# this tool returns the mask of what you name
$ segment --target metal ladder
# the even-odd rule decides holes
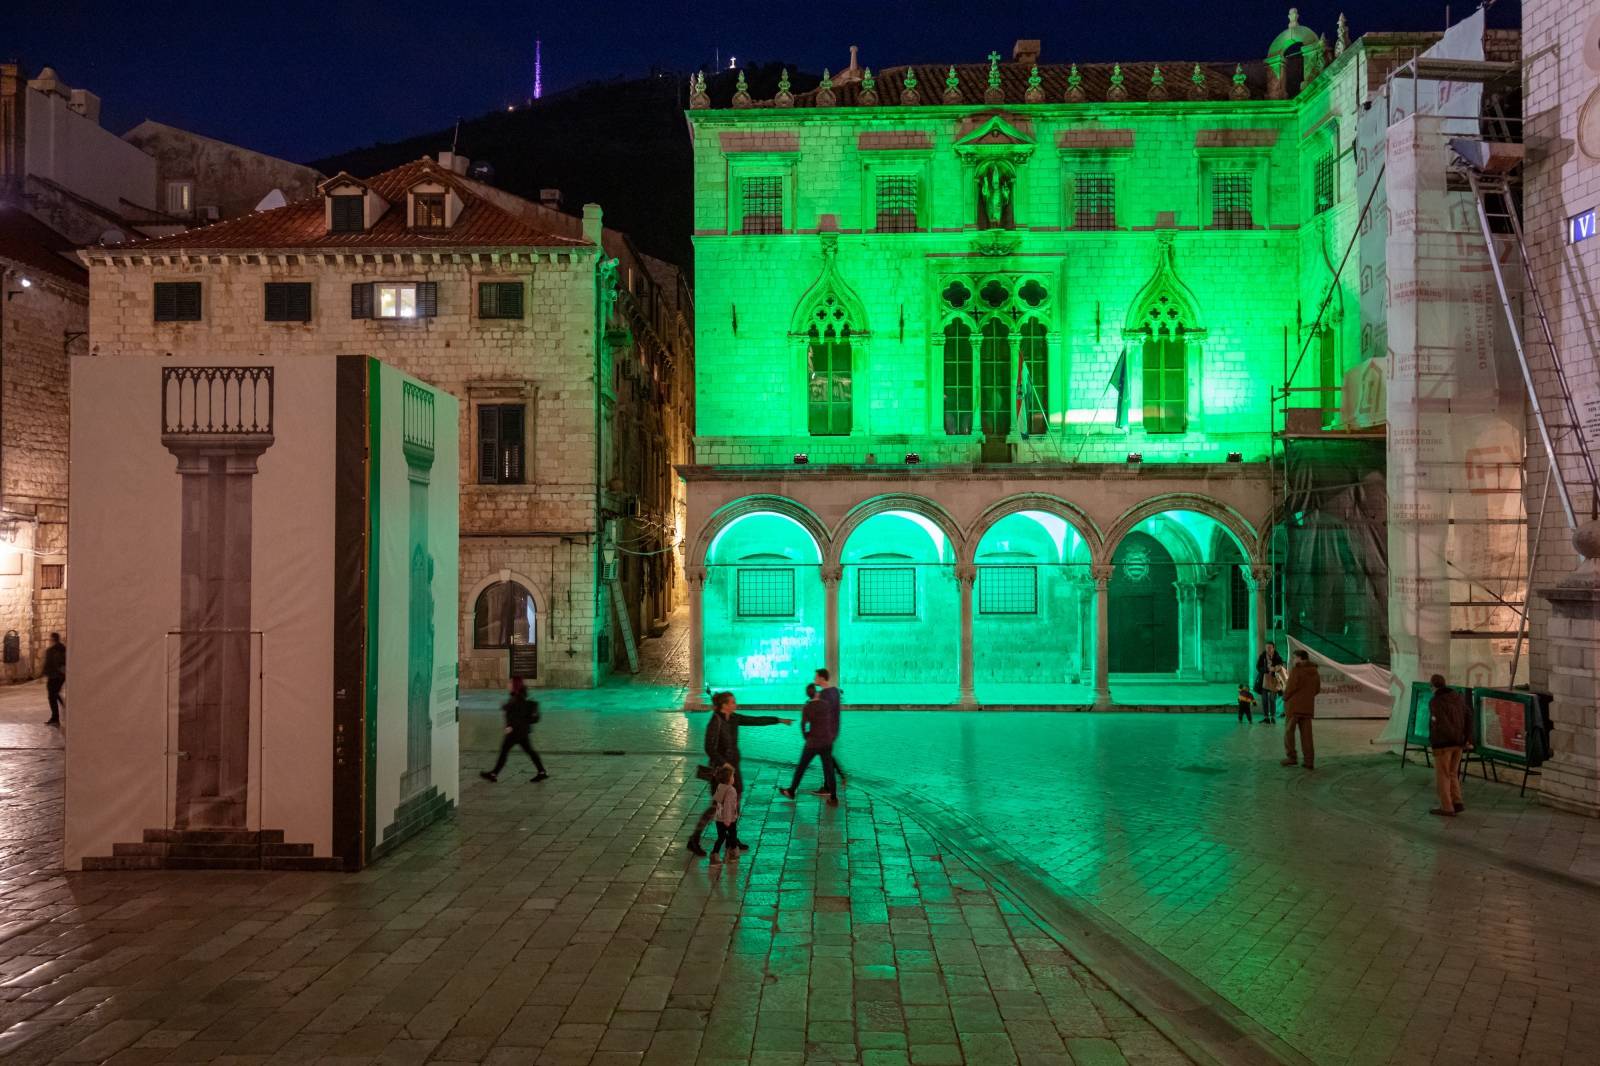
[[[1553,481],[1569,528],[1576,529],[1580,512],[1600,518],[1600,476],[1562,365],[1543,300],[1529,262],[1521,222],[1512,199],[1509,177],[1502,173],[1486,173],[1469,165],[1461,167],[1473,191],[1492,270],[1540,438],[1554,474]],[[1508,287],[1504,262],[1506,251],[1515,255],[1523,285],[1521,293],[1529,302],[1538,326],[1525,337],[1512,293]],[[1574,491],[1585,487],[1589,493],[1588,506],[1580,510],[1582,501],[1574,502]],[[1553,395],[1559,398],[1548,418],[1544,397]],[[1502,222],[1510,232],[1495,227]]]

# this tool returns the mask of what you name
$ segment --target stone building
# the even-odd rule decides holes
[[[342,173],[321,183],[314,195],[279,208],[171,236],[84,251],[91,275],[90,358],[154,352],[202,352],[224,362],[230,353],[367,353],[455,394],[462,403],[461,536],[461,684],[498,686],[515,668],[539,685],[586,686],[626,655],[625,641],[612,639],[621,602],[635,636],[665,619],[677,578],[672,536],[681,494],[667,464],[687,458],[668,428],[685,413],[692,370],[685,305],[656,280],[661,268],[632,253],[624,238],[603,229],[599,207],[588,205],[579,221],[465,178],[466,160],[447,156],[438,163],[423,159],[363,180]],[[641,441],[640,426],[660,434]]]
[[[1523,30],[1522,75],[1525,157],[1522,173],[1523,217],[1530,262],[1581,423],[1583,446],[1592,454],[1600,445],[1600,360],[1593,340],[1600,325],[1593,280],[1600,275],[1600,239],[1595,238],[1595,219],[1600,216],[1600,4],[1526,0],[1522,6]],[[1552,693],[1553,757],[1544,768],[1541,789],[1545,801],[1593,814],[1600,813],[1600,524],[1596,524],[1594,486],[1574,478],[1573,509],[1580,529],[1576,536],[1553,494],[1544,491],[1548,466],[1531,418],[1528,429],[1527,502],[1530,524],[1538,537],[1530,611],[1531,686]],[[1535,345],[1529,351],[1538,373],[1541,405],[1555,423],[1567,422],[1545,348]],[[1526,334],[1537,338],[1541,327],[1529,310]],[[1572,448],[1572,436],[1563,433],[1563,448]]]
[[[1345,601],[1338,582],[1376,581],[1351,612],[1282,597],[1289,525],[1273,461],[1275,435],[1358,446],[1364,421],[1340,406],[1345,377],[1365,360],[1357,305],[1365,261],[1336,273],[1359,219],[1353,146],[1359,106],[1397,60],[1438,35],[1371,34],[1351,43],[1341,18],[1331,43],[1290,16],[1289,24],[1255,62],[1042,63],[1040,41],[1018,41],[1008,62],[862,69],[856,62],[812,92],[753,101],[741,83],[729,107],[711,108],[702,76],[690,88],[694,159],[698,386],[696,465],[688,467],[692,701],[716,686],[788,702],[817,665],[836,670],[856,703],[1064,704],[1227,702],[1269,631],[1383,652],[1381,574],[1327,574],[1334,604]]]
[[[0,649],[0,679],[21,680],[36,676],[50,632],[65,632],[67,566],[68,403],[67,392],[69,354],[84,351],[88,300],[87,273],[75,259],[73,243],[18,208],[0,201]]]

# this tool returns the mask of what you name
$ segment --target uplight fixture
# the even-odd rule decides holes
[[[1227,453],[1226,461],[1229,463],[1242,463],[1242,453],[1237,451]]]
[[[793,461],[794,465],[807,465],[809,462],[808,454],[804,453],[796,453],[793,457]]]
[[[920,463],[920,454],[913,452],[909,453],[906,453],[904,457],[904,463],[907,465],[916,465]]]
[[[1142,463],[1143,459],[1141,452],[1131,452],[1127,454],[1126,462],[1130,464],[1135,464]]]

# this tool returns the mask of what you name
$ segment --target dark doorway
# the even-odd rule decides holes
[[[1113,570],[1109,585],[1109,669],[1111,673],[1170,674],[1178,670],[1178,605],[1175,585],[1176,567],[1169,552],[1153,536],[1140,532],[1128,533],[1113,555]]]

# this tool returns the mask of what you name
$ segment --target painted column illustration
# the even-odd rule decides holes
[[[249,816],[252,663],[251,592],[253,482],[259,457],[273,444],[273,372],[271,367],[190,367],[162,368],[162,444],[175,456],[182,483],[181,575],[174,828],[246,828]]]
[[[408,553],[409,563],[407,642],[407,732],[406,763],[400,782],[401,803],[427,789],[431,783],[432,728],[431,699],[434,646],[433,560],[429,539],[429,489],[435,452],[433,395],[411,382],[402,382],[402,440],[409,485]]]
[[[1112,706],[1109,685],[1109,585],[1113,572],[1112,563],[1091,564],[1091,575],[1095,590],[1095,667],[1094,671],[1095,709],[1108,710]]]
[[[963,708],[976,708],[973,633],[973,588],[978,575],[975,563],[961,562],[956,565],[955,574],[959,590],[960,616],[959,684],[960,704]]]

